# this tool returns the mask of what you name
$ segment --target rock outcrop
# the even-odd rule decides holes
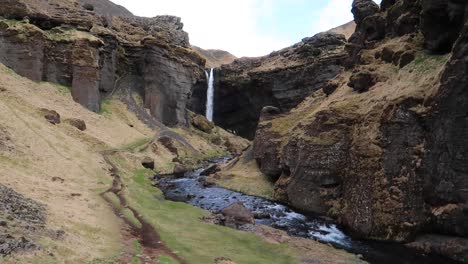
[[[219,67],[223,65],[232,63],[235,59],[237,59],[235,56],[230,53],[226,51],[214,49],[203,49],[199,47],[195,46],[191,46],[199,55],[205,59],[206,59],[206,67],[209,68],[215,68]]]
[[[144,106],[149,109],[153,116],[167,125],[187,125],[187,115],[186,108],[187,102],[195,86],[205,82],[204,67],[205,61],[191,50],[187,34],[184,30],[180,18],[165,16],[150,18],[140,18],[106,0],[80,1],[50,1],[6,0],[0,7],[0,62],[14,70],[19,74],[35,81],[48,81],[71,87],[73,99],[93,111],[99,111],[101,100],[121,89],[132,89],[140,94],[144,99]],[[90,4],[95,8],[85,8],[84,4]]]
[[[466,261],[468,185],[468,143],[466,139],[468,124],[468,96],[466,71],[468,58],[468,25],[462,28],[466,5],[459,1],[384,1],[380,9],[371,1],[355,0],[353,6],[357,27],[346,48],[349,55],[345,71],[311,95],[289,112],[277,113],[263,112],[254,142],[254,156],[262,172],[275,182],[275,198],[305,211],[323,214],[333,217],[358,236],[391,241],[415,242],[408,245],[427,253],[438,253],[459,260]],[[445,21],[431,26],[439,17]]]
[[[306,38],[301,42],[291,47],[272,53],[267,56],[256,58],[242,58],[215,70],[215,87],[214,122],[223,128],[234,131],[239,135],[253,139],[261,111],[264,106],[277,106],[282,112],[287,111],[299,104],[304,98],[322,87],[324,83],[333,78],[341,72],[346,55],[344,48],[346,41],[343,35],[331,33],[321,33],[313,37]],[[204,106],[198,104],[204,100],[199,99],[196,95],[202,98],[206,97],[206,92],[195,93],[191,107],[195,112],[203,113]]]

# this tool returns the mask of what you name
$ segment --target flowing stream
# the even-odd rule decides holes
[[[207,93],[206,112],[206,117],[209,121],[213,121],[213,117],[214,97],[214,70],[212,67],[209,74],[207,71],[205,72],[207,77],[208,83]]]
[[[347,235],[335,223],[319,216],[307,215],[281,204],[269,200],[232,191],[216,186],[205,187],[202,183],[206,177],[200,174],[205,170],[200,169],[186,173],[183,178],[175,178],[167,177],[158,179],[158,185],[168,200],[188,203],[206,210],[216,213],[235,202],[241,201],[256,217],[256,224],[261,224],[287,231],[291,235],[316,240],[353,253],[362,255],[365,260],[372,264],[454,264],[458,262],[437,256],[426,256],[418,254],[397,243],[390,243],[356,240]],[[228,160],[224,158],[215,160],[211,163],[222,163]]]

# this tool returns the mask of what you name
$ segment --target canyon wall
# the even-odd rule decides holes
[[[288,111],[313,92],[323,87],[328,79],[332,79],[342,71],[346,55],[344,48],[346,41],[344,36],[332,33],[323,33],[313,37],[304,39],[299,43],[295,45],[259,58],[245,58],[237,59],[233,63],[221,66],[215,70],[215,91],[214,122],[221,127],[234,131],[239,135],[250,139],[254,137],[261,110],[264,106],[271,105],[278,107],[282,111]],[[202,114],[204,110],[203,102],[207,92],[199,91],[195,92],[190,108]]]
[[[427,253],[440,253],[457,260],[468,261],[468,208],[468,141],[468,105],[467,72],[468,28],[466,22],[466,3],[458,1],[382,1],[382,8],[369,0],[354,0],[353,12],[357,26],[345,47],[348,55],[344,65],[346,69],[335,78],[329,77],[336,88],[330,92],[328,85],[322,86],[289,112],[272,107],[263,108],[254,142],[254,155],[260,168],[275,184],[275,198],[305,211],[327,215],[336,219],[353,233],[364,238],[405,242],[411,247]]]
[[[130,12],[108,1],[53,1],[3,0],[0,9],[0,62],[21,75],[36,81],[48,81],[71,87],[73,99],[94,112],[99,112],[101,100],[123,88],[133,88],[144,97],[144,106],[149,109],[152,115],[167,125],[186,125],[186,106],[194,87],[205,82],[204,69],[205,60],[191,50],[187,33],[183,31],[183,25],[178,17],[164,16],[152,18],[143,18],[132,16]]]

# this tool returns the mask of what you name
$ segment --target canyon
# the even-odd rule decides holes
[[[250,233],[209,223],[210,213],[187,204],[168,201],[157,187],[159,177],[174,175],[179,178],[215,157],[232,156],[230,163],[214,167],[201,185],[218,185],[242,193],[263,197],[288,206],[306,215],[317,215],[342,227],[352,238],[398,243],[421,254],[444,256],[448,263],[468,262],[468,92],[467,88],[468,4],[457,0],[383,0],[380,6],[370,0],[354,0],[350,9],[355,21],[305,39],[294,45],[261,57],[240,59],[222,50],[206,50],[191,45],[180,18],[171,16],[137,17],[123,7],[106,0],[0,0],[0,114],[3,121],[0,125],[0,193],[14,194],[15,200],[0,197],[0,241],[9,249],[0,252],[6,263],[47,263],[51,261],[79,263],[167,263],[238,263],[364,263],[366,259],[333,247],[261,227]],[[25,215],[9,207],[9,203],[25,208]],[[21,251],[36,251],[38,261]],[[184,179],[176,179],[168,185],[178,185]],[[213,105],[205,119],[212,98]],[[150,182],[156,173],[156,183]]]

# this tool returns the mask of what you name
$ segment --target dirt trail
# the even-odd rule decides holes
[[[125,185],[121,183],[121,178],[119,174],[119,170],[115,164],[108,157],[119,152],[124,152],[121,150],[108,150],[100,152],[106,162],[111,168],[111,175],[113,178],[112,186],[106,191],[100,194],[107,202],[113,206],[116,214],[119,215],[119,211],[105,195],[108,193],[114,193],[119,199],[121,207],[130,210],[135,218],[140,223],[140,227],[129,221],[124,219],[127,224],[131,227],[133,232],[139,236],[143,249],[144,254],[149,257],[157,259],[161,255],[166,255],[171,257],[176,260],[181,264],[188,264],[188,262],[174,252],[164,244],[154,227],[149,223],[133,208],[129,205],[124,195]]]

